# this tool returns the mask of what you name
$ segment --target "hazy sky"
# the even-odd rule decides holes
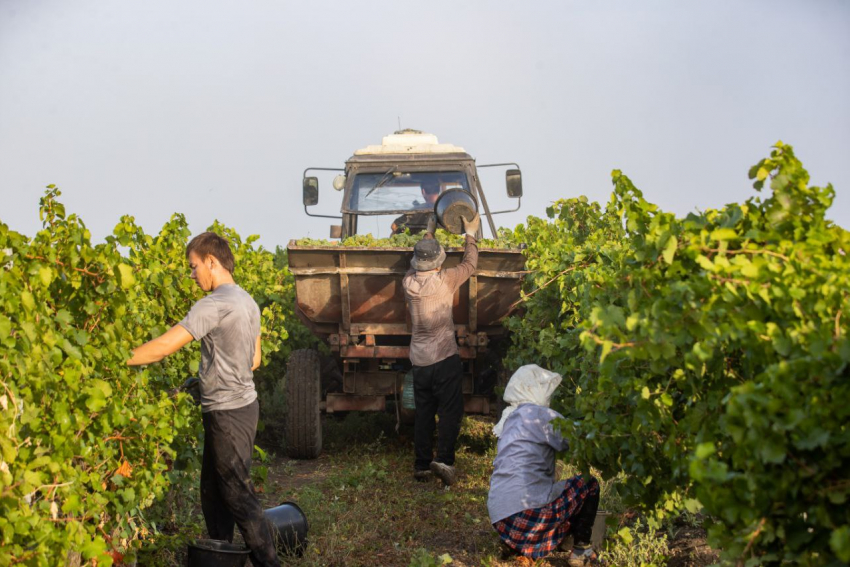
[[[522,166],[525,194],[521,212],[499,219],[510,227],[531,214],[541,216],[551,200],[583,194],[607,202],[611,169],[623,169],[651,201],[678,214],[743,200],[754,193],[746,172],[779,139],[793,145],[817,184],[832,182],[838,194],[830,218],[850,228],[850,3],[842,1],[442,2],[290,2],[266,0],[146,0],[96,1],[0,0],[0,221],[31,235],[40,227],[36,206],[46,184],[59,184],[68,210],[80,214],[98,240],[109,234],[121,215],[131,213],[147,232],[155,233],[174,211],[186,213],[193,232],[200,232],[216,218],[271,247],[301,236],[327,237],[330,221],[306,217],[301,204],[301,174],[306,166],[340,167],[356,148],[377,143],[400,125],[435,133],[441,141],[464,146],[481,163],[515,160]],[[483,178],[492,206],[508,206],[502,173]],[[317,213],[339,211],[339,195],[323,177]]]

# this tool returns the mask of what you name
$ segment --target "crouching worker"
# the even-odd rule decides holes
[[[249,549],[252,564],[256,567],[280,567],[273,540],[250,477],[251,459],[258,420],[258,403],[252,373],[261,364],[260,310],[251,296],[236,284],[233,278],[234,258],[226,240],[210,231],[193,238],[186,249],[192,278],[203,291],[211,293],[194,304],[185,318],[162,335],[134,349],[129,365],[143,365],[157,362],[194,340],[201,340],[200,393],[203,427],[205,432],[201,478],[201,504],[209,536],[214,539],[233,542],[234,524],[238,526]]]
[[[535,559],[543,557],[555,550],[568,534],[573,536],[574,545],[568,564],[574,567],[599,564],[589,541],[599,502],[599,488],[597,480],[579,475],[560,482],[555,481],[556,452],[568,450],[568,443],[551,425],[552,420],[564,417],[548,407],[553,393],[562,380],[560,375],[534,365],[526,365],[516,371],[506,387],[504,399],[509,405],[493,430],[498,439],[494,470],[491,478],[488,505],[490,519],[508,552]]]

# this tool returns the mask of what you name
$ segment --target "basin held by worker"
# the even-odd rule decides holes
[[[309,524],[306,516],[299,506],[292,502],[285,502],[278,506],[264,511],[264,515],[269,523],[278,550],[290,554],[302,555],[306,547]]]
[[[434,206],[434,210],[438,220],[443,227],[450,232],[457,234],[463,234],[463,224],[460,217],[465,217],[467,221],[472,220],[477,212],[477,203],[470,193],[463,189],[449,189],[440,195]]]
[[[245,567],[250,552],[246,547],[221,540],[205,539],[199,539],[188,544],[188,567]]]

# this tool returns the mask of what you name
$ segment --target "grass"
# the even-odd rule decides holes
[[[315,463],[318,482],[286,487],[286,479],[279,480],[280,492],[271,490],[286,499],[297,501],[311,520],[311,544],[303,558],[285,562],[292,565],[428,565],[428,556],[439,566],[440,556],[450,554],[454,565],[479,564],[476,558],[498,555],[498,543],[485,515],[490,466],[495,450],[477,435],[484,428],[466,422],[460,440],[456,466],[463,472],[458,483],[449,490],[443,489],[438,482],[418,483],[412,479],[412,461],[411,428],[402,428],[400,435],[394,434],[395,419],[389,415],[351,414],[341,421],[327,420],[328,451]],[[295,468],[304,467],[306,463],[296,462]]]
[[[618,534],[600,554],[600,557],[612,565],[623,567],[658,567],[667,564],[669,553],[666,535],[659,534],[656,529],[643,525],[642,519],[637,519],[631,527],[622,529]]]
[[[487,566],[518,565],[515,561],[501,561],[499,541],[488,520],[486,504],[496,440],[490,433],[492,421],[475,417],[465,417],[458,443],[456,465],[460,473],[459,482],[447,490],[437,481],[418,483],[412,477],[413,467],[412,426],[402,426],[397,434],[395,415],[355,413],[342,417],[324,417],[325,451],[314,461],[294,461],[276,454],[268,442],[266,462],[256,459],[255,468],[265,467],[261,474],[255,471],[254,480],[262,480],[260,498],[266,509],[291,500],[302,508],[310,521],[309,546],[302,558],[283,557],[283,565],[312,567],[343,565],[375,565],[427,567],[449,564],[453,566]],[[191,494],[183,494],[167,508],[171,522],[154,541],[156,545],[139,562],[144,565],[185,565],[185,541],[203,532],[196,485]],[[616,535],[610,538],[609,558],[618,560],[610,565],[664,564],[666,539],[639,526],[631,526],[631,544]],[[602,507],[616,513],[625,511],[616,491],[616,482],[602,482]],[[525,561],[525,565],[552,566],[566,565],[567,553],[555,553],[538,562]],[[575,474],[574,468],[559,463],[559,477]],[[618,563],[631,554],[638,562]],[[613,533],[622,526],[608,529]]]

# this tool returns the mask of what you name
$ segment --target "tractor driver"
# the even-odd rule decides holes
[[[441,192],[441,177],[433,175],[429,175],[425,177],[420,186],[421,191],[426,203],[429,207],[428,209],[418,213],[407,213],[402,215],[395,219],[391,226],[392,230],[392,235],[401,234],[407,228],[411,234],[417,234],[425,231],[429,220],[432,216],[434,212],[434,206]]]

